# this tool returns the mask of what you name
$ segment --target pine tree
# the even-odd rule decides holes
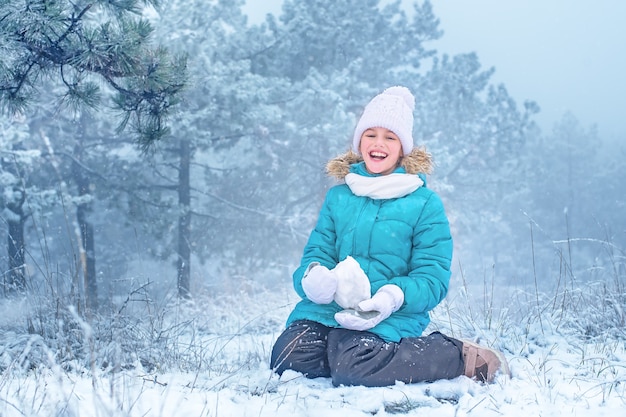
[[[222,266],[235,254],[235,264],[242,264],[253,257],[238,249],[250,239],[232,231],[251,221],[258,224],[263,211],[245,191],[249,187],[255,160],[269,140],[261,134],[280,120],[282,112],[275,103],[280,101],[285,85],[279,80],[251,73],[250,57],[254,52],[254,34],[249,29],[241,9],[243,1],[224,0],[209,3],[201,0],[171,0],[156,23],[158,38],[171,49],[184,51],[190,56],[189,67],[191,85],[181,106],[182,112],[172,120],[174,135],[171,145],[162,147],[151,157],[159,180],[151,182],[163,191],[152,195],[172,209],[159,213],[160,223],[177,224],[178,232],[164,237],[164,244],[176,254],[177,286],[179,295],[186,297],[192,295],[191,268],[192,255],[202,262],[210,262],[212,268],[205,268],[202,276],[221,281]],[[232,159],[231,149],[239,156]],[[254,233],[253,229],[245,229],[250,233]]]

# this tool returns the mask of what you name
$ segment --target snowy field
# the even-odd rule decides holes
[[[172,416],[339,416],[344,417],[401,415],[456,416],[623,416],[626,409],[626,351],[622,305],[606,295],[601,285],[586,285],[582,288],[548,296],[522,292],[506,295],[506,309],[495,306],[495,300],[482,298],[480,302],[468,302],[467,290],[453,291],[433,315],[432,330],[440,330],[458,338],[469,338],[503,349],[510,362],[512,379],[500,375],[493,385],[483,385],[463,377],[452,380],[377,388],[353,387],[333,387],[328,379],[309,380],[294,372],[286,372],[280,379],[267,368],[271,347],[296,299],[292,292],[277,296],[268,291],[252,296],[243,293],[233,296],[208,297],[183,306],[172,302],[149,315],[144,311],[142,320],[133,322],[129,334],[158,342],[146,343],[135,352],[136,363],[112,366],[94,358],[92,367],[70,362],[58,363],[59,353],[45,346],[40,336],[3,331],[0,337],[0,417],[42,416],[119,417]],[[94,337],[87,337],[91,351],[116,350],[116,344],[101,345]],[[1,328],[11,329],[11,315],[5,305]],[[89,336],[94,329],[83,324],[81,331]],[[163,351],[148,353],[156,346],[162,346]]]

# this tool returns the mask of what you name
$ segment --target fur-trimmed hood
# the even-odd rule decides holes
[[[416,147],[407,155],[403,157],[400,164],[408,174],[431,174],[433,167],[432,156],[423,148]],[[327,163],[326,168],[327,175],[334,177],[339,180],[343,180],[350,171],[350,165],[363,161],[362,156],[350,150],[347,152],[334,158]]]

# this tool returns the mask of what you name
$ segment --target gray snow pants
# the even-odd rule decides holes
[[[314,321],[302,320],[293,323],[279,336],[272,350],[270,365],[273,370],[280,375],[288,369],[303,373],[309,378],[324,377],[331,377],[334,386],[344,385],[383,386],[394,385],[397,380],[406,383],[433,381],[441,379],[451,379],[464,374],[464,363],[462,353],[462,342],[437,332],[423,337],[405,338],[397,342],[386,342],[374,333],[327,327]]]

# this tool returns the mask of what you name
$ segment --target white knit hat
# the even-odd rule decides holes
[[[359,154],[360,139],[364,131],[373,127],[380,127],[388,129],[395,133],[399,138],[402,144],[404,156],[410,153],[413,148],[413,139],[412,135],[413,125],[413,113],[415,106],[415,101],[414,97],[408,88],[400,86],[396,86],[388,88],[378,95],[373,98],[366,106],[361,117],[356,126],[353,138],[353,150]]]

